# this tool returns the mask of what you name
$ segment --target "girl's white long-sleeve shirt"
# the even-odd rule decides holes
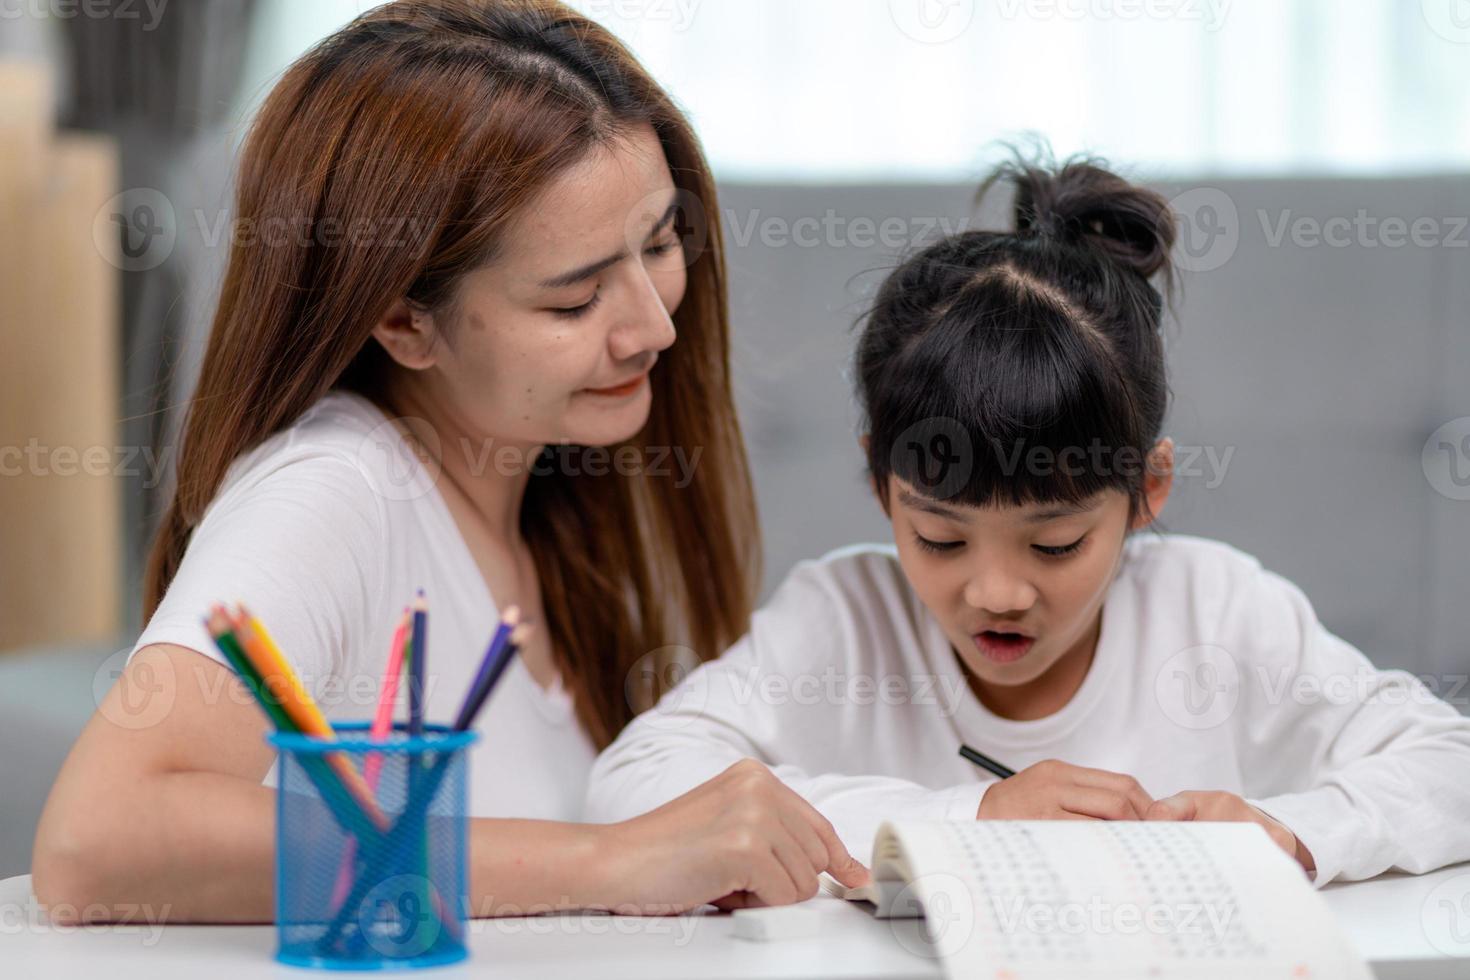
[[[1223,790],[1238,794],[1294,831],[1316,859],[1315,884],[1373,876],[1390,868],[1419,873],[1470,858],[1470,721],[1406,671],[1376,669],[1361,652],[1323,627],[1302,591],[1236,548],[1191,536],[1144,533],[1131,537],[1104,603],[1095,658],[1074,697],[1054,715],[1022,722],[996,716],[977,699],[942,628],[909,586],[892,547],[856,546],[798,566],[752,621],[750,632],[719,658],[701,666],[623,732],[594,765],[584,817],[604,823],[641,814],[689,790],[743,757],[755,757],[826,815],[854,855],[866,860],[877,824],[891,818],[974,819],[992,777],[956,754],[965,742],[1017,771],[1048,758],[1130,774],[1156,799],[1184,790]]]

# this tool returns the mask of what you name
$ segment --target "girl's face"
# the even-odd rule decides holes
[[[399,363],[412,369],[410,383],[456,417],[462,428],[494,435],[498,442],[530,446],[558,443],[610,445],[633,436],[646,422],[652,401],[648,373],[676,336],[671,316],[683,298],[686,285],[685,258],[674,224],[675,187],[663,151],[651,127],[645,126],[606,146],[597,148],[548,186],[513,224],[496,259],[460,280],[453,324],[380,326],[377,335]]]
[[[971,676],[985,686],[1016,687],[1034,682],[1070,653],[1091,653],[1099,613],[1120,558],[1126,534],[1130,528],[1126,493],[1106,490],[1076,508],[1049,504],[975,507],[926,498],[905,481],[890,476],[889,511],[901,564],[916,593],[940,624]],[[1157,515],[1168,496],[1173,443],[1164,439],[1153,451],[1144,490],[1150,509]],[[1149,519],[1140,515],[1131,527],[1143,527]]]

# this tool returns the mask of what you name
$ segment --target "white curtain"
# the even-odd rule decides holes
[[[615,30],[690,113],[721,179],[799,181],[966,180],[999,155],[998,141],[1040,133],[1062,154],[1088,149],[1135,169],[1167,174],[1368,173],[1464,170],[1470,162],[1470,0],[573,0],[572,5]],[[254,95],[262,95],[272,76],[318,38],[374,4],[371,0],[266,0],[252,61]]]

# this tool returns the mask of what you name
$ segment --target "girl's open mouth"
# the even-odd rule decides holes
[[[1034,642],[1034,638],[1020,634],[994,631],[987,631],[974,634],[973,639],[978,650],[991,661],[999,663],[1009,663],[1020,659],[1029,651]]]

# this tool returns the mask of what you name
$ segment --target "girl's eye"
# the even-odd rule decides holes
[[[674,250],[679,244],[679,238],[671,236],[661,242],[648,246],[645,250],[645,254],[656,256],[663,256]]]
[[[551,312],[560,317],[573,319],[584,315],[596,306],[600,298],[600,288],[588,301],[578,306],[565,308],[551,308]]]
[[[1076,541],[1066,545],[1058,546],[1032,545],[1033,549],[1042,554],[1049,557],[1061,557],[1072,554],[1079,550],[1086,538],[1086,534]]]
[[[964,541],[933,541],[915,532],[916,543],[923,549],[932,553],[941,553],[953,551],[963,545]]]

